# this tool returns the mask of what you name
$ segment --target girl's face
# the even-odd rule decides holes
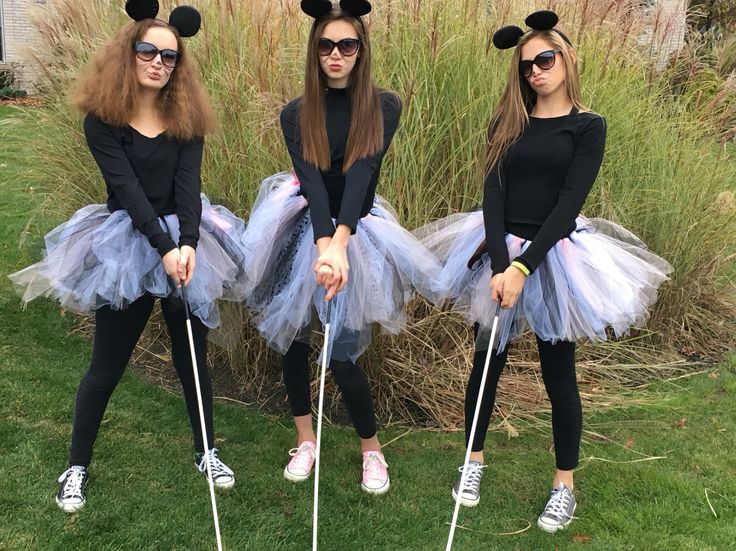
[[[355,66],[359,55],[360,45],[357,32],[352,23],[346,20],[336,20],[327,24],[321,34],[318,52],[321,69],[326,77],[330,88],[344,88],[348,86],[349,76]]]
[[[139,83],[143,88],[156,91],[160,90],[168,83],[179,57],[177,50],[178,45],[176,37],[170,29],[156,26],[147,30],[135,46],[136,66],[135,74]]]
[[[557,47],[549,43],[540,37],[534,37],[521,46],[520,59],[520,78],[525,78],[528,83],[538,96],[549,96],[564,88],[566,77],[565,65],[561,54]]]

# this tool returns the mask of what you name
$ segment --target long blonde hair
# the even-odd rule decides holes
[[[167,125],[166,134],[177,139],[187,140],[203,136],[216,128],[216,119],[207,94],[201,82],[195,63],[186,52],[184,44],[176,29],[159,20],[145,19],[138,22],[129,22],[99,52],[76,83],[70,97],[71,104],[83,113],[93,113],[108,125],[119,127],[127,125],[136,111],[142,88],[135,76],[136,65],[133,44],[141,39],[151,27],[162,27],[171,30],[175,36],[181,57],[171,75],[170,79],[157,96],[159,110]]]
[[[302,146],[302,155],[306,161],[324,171],[329,169],[331,162],[326,126],[325,90],[327,86],[327,80],[320,67],[318,51],[318,43],[324,29],[330,22],[341,20],[350,22],[355,29],[360,41],[359,56],[349,78],[348,91],[350,95],[352,112],[343,168],[344,174],[358,160],[380,152],[383,147],[383,114],[379,88],[373,83],[371,73],[371,50],[368,32],[361,18],[357,18],[335,7],[331,12],[316,20],[312,26],[308,42],[304,93],[299,108],[298,120]]]
[[[581,111],[588,110],[582,100],[579,73],[575,59],[572,53],[572,47],[556,30],[531,30],[523,35],[513,53],[506,87],[492,116],[488,132],[488,143],[485,161],[485,173],[500,165],[509,147],[519,139],[529,122],[529,115],[536,103],[537,95],[526,80],[520,76],[518,67],[521,55],[521,47],[532,39],[538,37],[548,42],[553,49],[559,50],[565,66],[565,85],[567,94],[574,107]]]

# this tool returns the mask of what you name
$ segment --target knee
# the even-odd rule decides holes
[[[360,368],[351,362],[333,361],[330,366],[335,381],[343,394],[349,394],[354,393],[363,389],[367,386],[367,382]]]

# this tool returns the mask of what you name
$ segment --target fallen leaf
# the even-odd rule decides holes
[[[676,428],[681,429],[685,428],[687,420],[687,418],[682,418],[681,420],[673,422],[673,427]]]
[[[592,541],[591,537],[581,534],[577,534],[572,537],[572,541],[578,543],[587,543],[591,541]]]
[[[629,438],[625,443],[624,445],[627,449],[631,449],[633,445],[634,441],[634,439],[633,438]]]

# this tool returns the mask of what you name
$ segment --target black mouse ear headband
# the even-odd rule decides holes
[[[201,24],[201,15],[193,6],[179,6],[172,11],[169,17],[168,25],[176,29],[181,37],[190,37],[195,35],[199,31]],[[133,20],[138,21],[146,19],[155,19],[159,9],[159,2],[156,0],[126,0],[125,9],[128,14]]]
[[[333,3],[329,0],[301,0],[301,7],[302,11],[311,17],[318,19],[330,12],[333,8]],[[354,17],[360,17],[369,13],[372,8],[370,3],[366,0],[340,0],[339,5],[342,10]]]
[[[554,28],[559,20],[558,16],[552,11],[548,10],[540,10],[529,15],[525,20],[526,25],[531,29],[540,31],[555,30],[571,47],[572,44],[568,37],[560,31]],[[504,50],[517,46],[520,39],[526,32],[517,26],[504,26],[493,34],[493,43],[496,48]]]

